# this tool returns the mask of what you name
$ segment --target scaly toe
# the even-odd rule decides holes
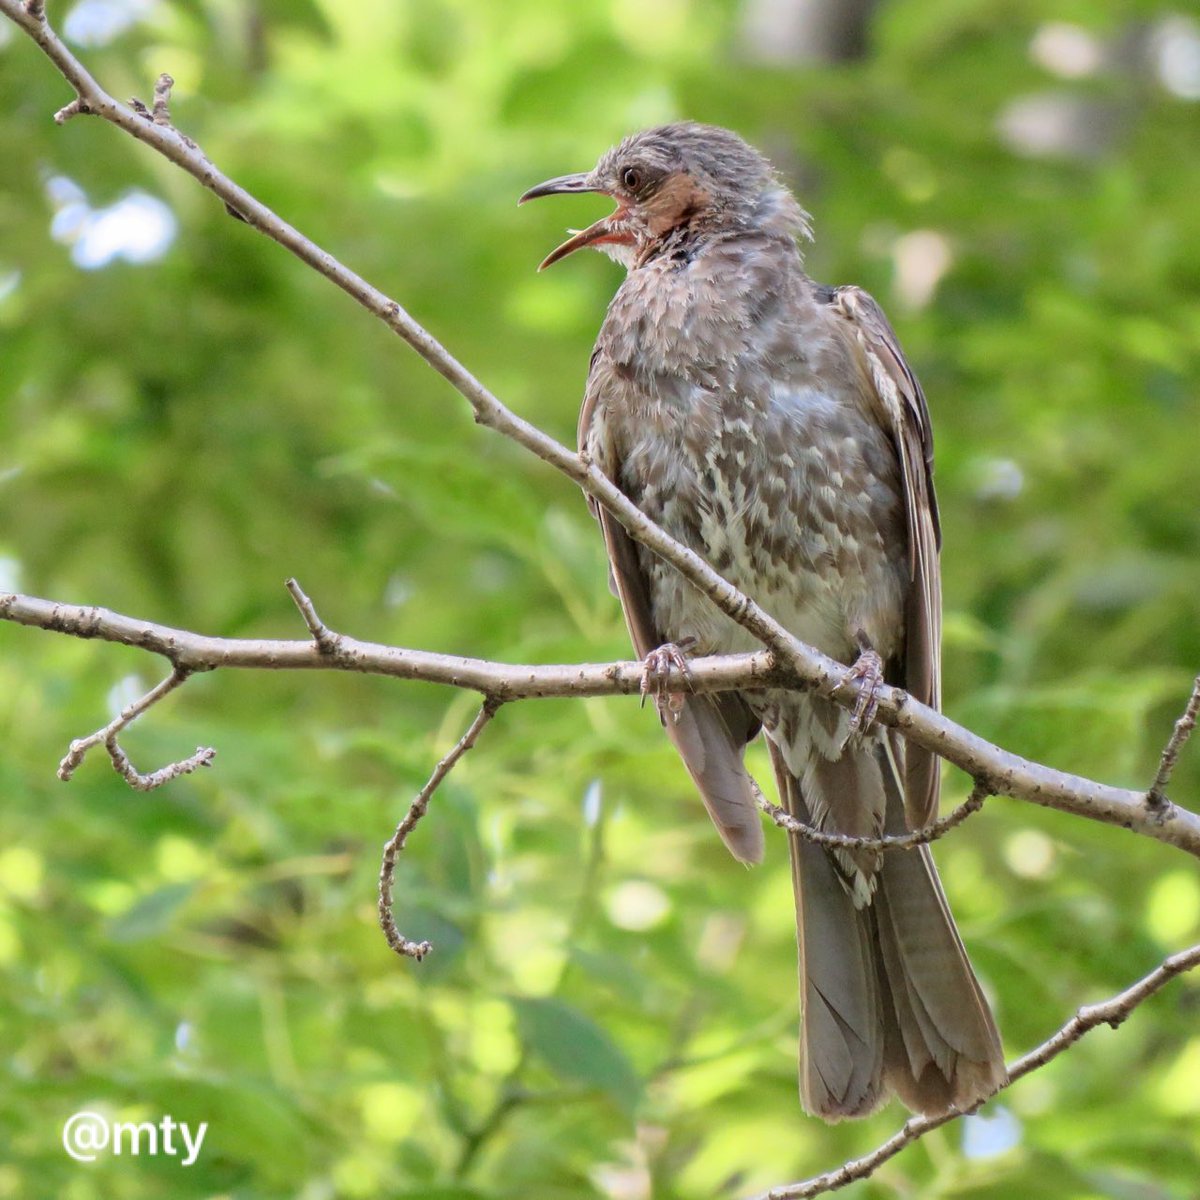
[[[673,667],[682,677],[689,690],[695,690],[691,669],[682,647],[694,644],[694,638],[685,638],[679,644],[667,643],[649,652],[644,658],[640,691],[641,702],[644,707],[646,696],[653,693],[661,708],[665,707],[677,719],[683,707],[684,699],[683,694],[668,692]]]
[[[878,693],[883,681],[883,663],[877,652],[869,649],[863,651],[848,672],[847,680],[858,683],[858,693],[844,745],[855,739],[860,739],[870,730],[878,711]]]

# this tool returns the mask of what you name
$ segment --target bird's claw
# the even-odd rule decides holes
[[[661,709],[665,707],[677,719],[683,708],[684,698],[683,693],[668,691],[672,669],[678,671],[690,691],[694,689],[692,672],[684,651],[695,644],[695,638],[687,637],[676,643],[667,643],[649,652],[643,661],[640,697],[643,707],[647,696],[653,693]]]
[[[843,747],[854,739],[863,737],[870,728],[875,719],[878,710],[879,690],[883,683],[883,664],[880,655],[873,649],[865,648],[847,672],[846,681],[858,684],[858,694]]]

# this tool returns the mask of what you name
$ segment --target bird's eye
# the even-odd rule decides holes
[[[640,186],[642,182],[642,174],[636,167],[628,167],[622,172],[621,179],[623,186],[630,191],[636,191]]]

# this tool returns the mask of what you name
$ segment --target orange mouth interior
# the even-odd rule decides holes
[[[543,270],[584,246],[604,244],[615,244],[632,245],[635,241],[632,231],[622,226],[628,210],[626,205],[618,202],[618,207],[614,212],[595,222],[584,230],[574,232],[570,238],[555,249],[543,260],[538,269]]]

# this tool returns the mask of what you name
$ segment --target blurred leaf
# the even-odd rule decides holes
[[[624,1109],[631,1112],[640,1095],[641,1085],[629,1062],[604,1031],[570,1005],[553,998],[511,998],[522,1036],[555,1074],[565,1081],[576,1082],[605,1091]]]
[[[195,890],[193,884],[172,884],[160,888],[138,900],[132,907],[111,922],[108,930],[109,934],[116,942],[133,942],[161,936],[172,921],[177,912]]]

